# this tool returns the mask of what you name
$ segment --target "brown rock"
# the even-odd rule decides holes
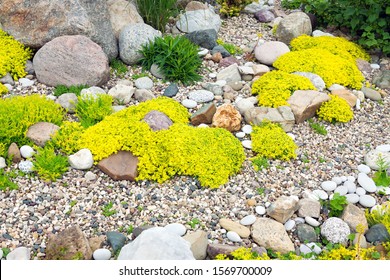
[[[256,200],[254,199],[248,199],[247,201],[247,205],[250,206],[255,206],[256,204]]]
[[[251,235],[253,239],[257,244],[266,248],[267,249],[271,249],[276,252],[284,254],[295,250],[294,245],[290,239],[283,225],[283,224],[268,218],[258,218],[252,226],[252,231]]]
[[[134,181],[138,174],[137,171],[138,158],[134,156],[131,152],[127,151],[119,151],[119,152],[108,157],[100,161],[97,166],[98,168],[109,176],[114,180],[127,180]]]
[[[220,226],[229,231],[233,231],[237,233],[240,237],[244,238],[248,238],[250,234],[250,232],[249,228],[231,220],[229,219],[223,218],[219,220],[219,222]]]
[[[317,109],[321,106],[322,103],[327,101],[331,98],[327,94],[312,90],[296,90],[292,95],[287,101],[290,105],[291,109],[294,114],[295,118],[295,122],[298,124],[308,119],[313,117],[316,113]]]
[[[46,250],[46,259],[49,260],[91,260],[92,258],[92,251],[88,241],[84,234],[81,230],[79,226],[72,226],[62,231],[56,235],[50,235],[48,239]]]
[[[203,260],[206,258],[207,254],[207,248],[208,242],[207,233],[203,231],[200,230],[192,233],[186,234],[183,238],[191,244],[191,250],[195,259],[198,260]]]
[[[370,73],[371,73],[372,69],[369,62],[365,60],[358,58],[357,57],[356,62],[357,66],[360,71],[367,74]]]
[[[102,248],[103,245],[106,239],[105,240],[105,236],[101,236],[90,237],[88,241],[92,252],[93,252],[98,249]]]
[[[321,205],[319,201],[313,199],[307,198],[302,198],[304,199],[300,199],[298,203],[298,214],[300,217],[304,217],[309,216],[309,217],[318,218],[320,214]]]
[[[45,122],[39,122],[29,127],[26,136],[37,145],[41,147],[43,147],[48,140],[50,140],[52,135],[58,130],[59,130],[59,126],[56,125],[51,123]]]
[[[213,123],[212,122],[213,117],[216,112],[216,107],[214,103],[208,103],[206,104],[205,104],[196,112],[191,116],[191,124],[195,126],[196,126],[202,123],[207,124]]]
[[[238,110],[234,108],[235,107],[229,104],[225,104],[217,108],[216,112],[213,117],[212,124],[215,128],[216,127],[224,128],[232,132],[240,130],[241,126],[241,115]]]
[[[351,232],[356,232],[356,226],[361,225],[365,228],[364,233],[368,230],[368,223],[365,214],[364,210],[354,205],[349,203],[344,209],[341,218],[343,221],[347,223],[351,230]]]
[[[100,46],[95,43],[85,36],[77,35],[75,36],[64,36],[56,38],[43,46],[35,55],[33,61],[35,71],[37,77],[40,82],[50,86],[64,85],[68,86],[85,84],[91,86],[100,85],[104,84],[109,80],[110,74],[110,70],[107,57]]]
[[[355,95],[348,90],[346,89],[341,89],[337,90],[332,90],[332,92],[331,93],[340,97],[347,101],[347,102],[351,108],[355,107],[356,106],[357,98]]]
[[[219,52],[214,53],[211,57],[211,61],[212,60],[217,63],[219,63],[222,59],[222,54]]]
[[[266,65],[260,64],[256,64],[252,66],[253,72],[254,70],[254,75],[257,76],[261,76],[270,71],[270,68]]]
[[[19,149],[16,143],[13,143],[9,146],[8,151],[8,158],[12,158],[12,162],[15,163],[19,163],[22,159],[22,157]]]
[[[258,107],[248,108],[244,113],[245,121],[248,123],[252,123],[257,126],[265,120],[267,120],[271,122],[280,124],[284,131],[287,132],[291,131],[295,122],[295,118],[293,113],[290,107],[286,106],[281,106],[277,108],[262,107]]]
[[[205,10],[209,8],[208,7],[207,4],[197,1],[192,1],[188,3],[185,8],[186,11]]]
[[[219,63],[219,66],[222,67],[227,67],[234,64],[240,65],[240,61],[236,58],[234,56],[224,57]]]
[[[207,255],[208,255],[210,259],[215,259],[215,257],[219,254],[223,254],[229,256],[231,253],[241,247],[237,246],[234,246],[222,244],[208,244],[207,249]]]
[[[267,214],[271,217],[275,219],[277,221],[283,224],[291,217],[298,208],[298,198],[295,196],[281,196],[273,203],[267,208]]]
[[[153,110],[148,113],[147,113],[143,119],[149,126],[153,131],[165,130],[169,128],[173,123],[171,119],[165,114],[161,112],[156,110]]]

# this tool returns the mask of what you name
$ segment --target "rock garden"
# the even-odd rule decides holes
[[[346,26],[338,16],[346,6],[342,0],[327,9],[327,14],[315,1],[239,0],[198,1],[176,0],[96,0],[91,4],[81,0],[24,1],[16,4],[11,0],[3,0],[0,10],[0,258],[10,260],[143,260],[147,259],[166,260],[261,260],[278,259],[363,260],[390,259],[390,48],[387,18],[390,12],[384,0],[368,11],[368,26],[357,24],[364,20],[361,7],[350,7],[344,15],[350,26]]]

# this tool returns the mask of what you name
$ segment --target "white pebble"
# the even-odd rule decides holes
[[[26,159],[29,158],[31,158],[35,153],[34,149],[31,147],[27,145],[24,145],[20,147],[20,152],[22,157]]]
[[[288,231],[292,230],[295,226],[296,222],[293,220],[289,219],[284,225],[286,231]]]
[[[375,206],[376,202],[376,199],[373,197],[369,195],[362,195],[361,197],[360,195],[359,204],[360,204],[365,207],[368,208]]]
[[[7,166],[6,163],[5,158],[1,157],[0,158],[0,169],[2,169],[6,167]]]
[[[245,125],[242,127],[242,131],[247,134],[251,134],[253,130],[252,126],[250,125]]]
[[[264,204],[267,209],[271,204],[271,202],[267,201],[268,202],[264,202],[266,203]]]
[[[357,188],[356,189],[356,194],[361,195],[359,196],[364,195],[366,194],[366,190],[364,188],[360,187],[359,187]]]
[[[209,76],[211,78],[216,78],[217,76],[217,74],[215,73],[210,73]]]
[[[256,206],[255,210],[257,214],[262,215],[263,215],[267,212],[266,211],[265,207],[261,206]]]
[[[198,52],[198,56],[203,57],[208,54],[209,50],[208,49],[204,49]]]
[[[346,194],[346,198],[348,202],[354,204],[358,202],[359,202],[360,197],[358,197],[360,196],[354,193],[348,193],[350,194]]]
[[[340,177],[342,181],[343,182],[347,181],[347,176],[342,176]]]
[[[321,187],[326,191],[331,191],[335,190],[337,186],[336,182],[332,181],[325,181],[321,183]]]
[[[348,180],[344,182],[344,186],[347,187],[348,193],[355,193],[356,191],[356,185],[355,183]]]
[[[98,249],[93,252],[93,256],[94,260],[109,260],[111,257],[111,253],[108,249],[104,249]]]
[[[376,64],[370,64],[371,68],[374,69],[380,69],[380,65]]]
[[[242,240],[240,236],[235,232],[231,231],[230,230],[227,234],[226,233],[227,237],[230,241],[237,242],[241,242]]]
[[[368,166],[364,164],[359,164],[357,168],[359,172],[367,174],[371,172],[371,168]]]
[[[347,180],[351,182],[355,182],[356,178],[353,176],[349,176],[348,175]]]
[[[256,216],[252,215],[249,215],[245,217],[240,220],[240,224],[245,226],[252,225],[254,223],[255,223],[256,220]]]
[[[312,250],[305,244],[301,244],[299,248],[301,254],[307,254],[312,253]]]
[[[296,138],[294,134],[291,133],[287,133],[287,135],[291,138],[293,139],[291,140],[295,140],[295,138]]]
[[[377,189],[374,181],[364,173],[359,173],[358,176],[358,182],[360,186],[364,188],[367,192],[375,192],[376,190]]]
[[[334,193],[339,193],[340,196],[343,196],[347,194],[348,192],[348,188],[346,186],[342,185],[340,186],[338,186],[334,191]]]
[[[297,223],[295,224],[301,224],[305,223],[305,219],[301,217],[298,217],[293,220]]]
[[[376,147],[376,151],[377,150],[381,152],[390,152],[390,144],[386,144],[384,145],[380,145]]]
[[[33,85],[34,85],[34,81],[31,80],[26,78],[21,78],[18,80],[21,85],[24,89],[24,87],[29,87]]]
[[[246,134],[244,133],[246,132],[238,132],[234,135],[236,135],[236,137],[242,139],[240,138],[244,138]]]
[[[187,99],[185,99],[181,102],[183,106],[189,109],[195,108],[197,106],[197,102],[193,100]]]
[[[250,140],[245,140],[241,142],[244,148],[251,149],[252,149],[252,141]]]
[[[175,233],[180,236],[182,236],[186,233],[186,229],[184,225],[177,223],[173,223],[165,226],[164,228],[170,231],[171,232]]]
[[[214,84],[219,86],[222,87],[226,85],[227,84],[226,80],[218,80],[217,82],[216,80]]]
[[[312,251],[318,255],[319,254],[323,251],[322,250],[316,243],[312,242],[306,244]]]
[[[21,171],[25,173],[29,173],[33,171],[33,163],[31,161],[27,160],[19,162],[18,167]]]
[[[320,225],[320,223],[318,221],[311,217],[307,216],[305,218],[306,223],[314,227],[316,227]]]
[[[204,128],[209,127],[209,125],[202,123],[197,126],[200,128]]]
[[[342,177],[333,177],[331,181],[335,182],[338,186],[339,185],[343,182],[341,178]]]
[[[313,193],[315,195],[320,199],[324,200],[328,199],[328,195],[325,191],[321,190],[314,190]]]

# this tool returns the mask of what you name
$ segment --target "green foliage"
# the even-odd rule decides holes
[[[194,218],[190,221],[186,223],[193,229],[194,229],[197,227],[195,226],[200,224],[200,223],[199,219],[195,218]]]
[[[78,103],[76,104],[75,111],[76,116],[79,118],[81,124],[85,129],[103,120],[108,115],[112,114],[112,105],[113,99],[111,95],[105,94],[98,94],[95,98],[95,96],[91,94],[86,94],[88,95],[78,97]]]
[[[12,251],[8,248],[3,248],[1,249],[3,252],[3,258],[7,258],[5,257]]]
[[[25,69],[26,61],[32,57],[32,51],[28,48],[25,47],[11,36],[6,33],[0,29],[0,78],[4,76],[8,73],[16,80],[26,75]]]
[[[267,122],[263,122],[261,125],[253,127],[253,132],[251,133],[252,145],[252,150],[257,153],[257,157],[264,157],[270,159],[274,159],[289,160],[292,158],[296,158],[296,152],[297,146],[294,142],[278,124]]]
[[[378,207],[369,212],[369,210],[366,210],[365,213],[367,220],[368,224],[370,227],[376,224],[383,224],[387,229],[390,233],[390,204],[389,200]]]
[[[140,62],[144,70],[150,70],[152,64],[157,64],[163,73],[166,79],[170,81],[180,81],[184,84],[187,85],[200,80],[201,77],[198,72],[201,66],[202,61],[198,55],[198,47],[185,37],[183,36],[178,36],[174,37],[169,35],[164,37],[156,37],[153,42],[144,45],[140,52],[143,56]]]
[[[299,0],[282,0],[281,3],[282,8],[286,9],[295,10],[293,9],[298,9],[301,5],[303,1]]]
[[[269,162],[267,158],[258,156],[258,157],[253,158],[251,159],[253,166],[256,172],[257,171],[264,169],[267,169],[269,166]]]
[[[253,0],[217,0],[217,3],[221,5],[220,11],[219,9],[220,14],[227,16],[238,16],[243,8],[247,5],[253,2],[251,1]]]
[[[317,111],[317,114],[320,119],[327,121],[331,123],[340,122],[348,122],[353,119],[353,112],[348,103],[342,98],[338,96],[330,94],[329,97],[330,95],[331,100],[328,101],[323,103]]]
[[[134,226],[133,225],[129,225],[127,229],[126,228],[126,232],[128,235],[132,234],[133,230],[134,230]]]
[[[312,119],[309,119],[308,122],[311,128],[317,133],[321,135],[327,135],[327,131],[325,127],[322,124],[314,122]]]
[[[293,74],[291,74],[281,71],[272,71],[263,75],[252,84],[252,94],[258,95],[259,106],[271,107],[275,108],[281,106],[288,106],[287,100],[295,90],[304,90],[315,89],[315,88],[308,78]]]
[[[146,24],[150,25],[156,29],[160,30],[161,32],[165,32],[165,28],[168,22],[170,17],[175,15],[177,12],[177,0],[136,0],[138,10],[140,13]]]
[[[345,196],[342,196],[338,193],[334,193],[334,194],[331,200],[322,201],[322,204],[326,206],[329,210],[330,208],[329,216],[332,217],[339,217],[342,213],[344,209],[344,207],[348,204],[347,200]]]
[[[57,97],[65,93],[73,93],[79,96],[82,89],[89,88],[89,86],[87,85],[73,85],[69,87],[68,87],[64,85],[59,85],[57,86],[56,86],[53,92],[53,95],[57,96]]]
[[[1,83],[0,84],[0,97],[4,94],[8,93],[8,88]]]
[[[61,177],[63,173],[67,171],[69,165],[67,156],[56,155],[54,149],[49,146],[45,146],[44,148],[38,148],[37,152],[34,157],[35,157],[34,167],[33,168],[38,174],[42,179],[49,181],[55,181]]]
[[[4,191],[11,190],[16,190],[18,189],[18,185],[10,180],[9,176],[5,173],[3,169],[0,169],[0,190]]]
[[[390,177],[387,173],[387,170],[390,166],[390,162],[386,162],[382,155],[379,155],[378,159],[376,163],[377,164],[379,168],[374,174],[373,179],[377,187],[378,186],[389,187],[390,185]]]
[[[78,142],[81,136],[85,129],[79,122],[74,122],[64,121],[59,130],[58,129],[48,144],[52,145],[56,150],[60,150],[63,153],[68,155],[72,154],[76,152],[80,149]]]
[[[368,49],[381,49],[384,54],[390,54],[390,22],[388,19],[390,15],[390,8],[388,0],[359,0],[355,1],[345,0],[305,0],[301,2],[305,3],[305,11],[316,14],[317,18],[324,26],[333,25],[337,27],[344,27],[348,28],[352,35],[358,37],[358,43]]]
[[[110,61],[110,66],[112,70],[116,75],[121,77],[122,76],[127,73],[128,69],[127,66],[119,59],[115,58]]]
[[[263,187],[258,187],[260,188],[256,188],[256,190],[259,196],[260,194],[260,196],[263,195],[265,192],[265,188]]]
[[[243,52],[243,50],[239,47],[229,43],[225,43],[222,39],[217,39],[217,44],[221,45],[223,47],[232,55],[238,54],[242,54]]]
[[[29,143],[29,141],[26,137],[27,130],[32,125],[38,122],[50,122],[60,126],[64,117],[64,111],[60,105],[51,100],[50,100],[40,95],[36,94],[29,96],[17,96],[5,99],[0,99],[0,143],[3,143],[7,148],[13,142],[17,143],[20,146]]]
[[[101,208],[102,212],[102,214],[106,217],[108,217],[113,215],[117,213],[118,212],[114,209],[111,208],[113,208],[113,204],[111,201],[105,205]]]

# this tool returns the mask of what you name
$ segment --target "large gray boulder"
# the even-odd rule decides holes
[[[196,31],[202,30],[213,29],[218,33],[221,26],[221,20],[219,16],[211,9],[200,9],[196,10],[187,11],[181,15],[176,23],[176,27],[181,31],[186,33],[190,33]]]
[[[302,12],[294,12],[285,17],[280,23],[277,28],[276,32],[276,36],[278,40],[285,43],[285,44],[289,44],[291,40],[303,34],[311,35],[312,31],[312,27],[310,19],[308,15]]]
[[[3,30],[15,37],[15,39],[28,46],[34,48],[40,48],[46,43],[57,37],[68,35],[85,35],[102,47],[102,48],[110,60],[118,56],[118,48],[114,33],[112,28],[106,0],[37,0],[33,1],[29,0],[22,1],[6,0],[2,0],[0,7],[0,22],[3,26]]]
[[[119,52],[121,60],[128,65],[132,65],[137,63],[142,57],[142,56],[139,52],[142,48],[143,45],[153,41],[155,37],[160,37],[162,36],[161,32],[146,24],[142,23],[138,23],[134,24],[129,24],[124,27],[121,32],[119,36]]]

